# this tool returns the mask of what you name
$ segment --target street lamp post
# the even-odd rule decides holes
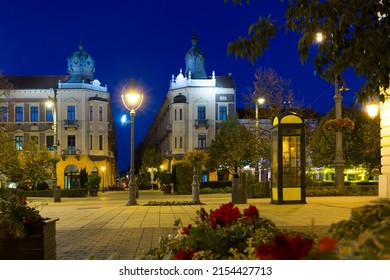
[[[137,205],[136,194],[137,188],[134,176],[134,119],[136,114],[136,110],[141,106],[143,99],[143,94],[137,90],[134,86],[134,81],[132,80],[129,88],[124,88],[121,95],[122,101],[125,107],[129,110],[130,114],[131,137],[130,144],[130,177],[128,185],[129,187],[129,195],[128,199],[127,206],[132,205]]]
[[[334,164],[335,170],[335,187],[344,187],[344,174],[345,160],[343,159],[342,136],[342,131],[336,131],[336,136],[335,134],[336,139],[335,156]],[[335,94],[334,98],[335,104],[335,117],[338,121],[342,119],[342,100],[343,98],[340,92],[350,90],[343,85],[340,89],[339,83],[337,78],[335,78]]]
[[[259,120],[258,112],[258,108],[259,104],[260,106],[264,104],[265,100],[265,99],[261,97],[257,99],[255,103],[255,121],[256,137],[258,142],[259,140]],[[259,161],[257,160],[255,167],[255,174],[256,182],[260,181],[259,180]]]
[[[342,131],[336,131],[335,158],[334,162],[335,174],[335,187],[344,187],[344,172],[345,162],[343,158],[342,139]],[[343,85],[340,89],[339,80],[339,75],[335,75],[334,79],[335,93],[334,97],[335,105],[335,117],[338,121],[342,119],[342,93],[340,92],[350,90]],[[317,43],[322,43],[325,39],[322,32],[318,32],[315,39]]]
[[[57,89],[54,89],[54,96],[53,101],[49,100],[45,105],[49,108],[53,108],[53,158],[52,183],[54,202],[61,202],[61,195],[60,190],[57,190],[57,174],[56,170],[57,158],[58,137],[57,126]]]

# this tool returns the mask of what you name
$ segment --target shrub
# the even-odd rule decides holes
[[[191,168],[187,167],[182,164],[179,163],[174,166],[173,175],[174,190],[176,193],[183,194],[191,194],[192,192],[192,182],[193,176]]]
[[[381,201],[375,204],[352,209],[350,218],[331,225],[329,232],[332,237],[338,241],[339,245],[339,253],[349,259],[364,259],[368,260],[379,259],[390,259],[390,201]]]
[[[334,186],[310,186],[306,187],[306,196],[308,197],[321,196],[369,196],[378,195],[378,186],[373,185],[369,186],[357,186],[351,185],[353,186],[346,186],[342,188],[337,188]]]
[[[88,192],[88,190],[84,188],[80,189],[70,189],[60,190],[61,194],[61,197],[83,197],[87,196]],[[27,197],[53,197],[53,190],[39,190],[35,191],[23,191],[24,195]]]
[[[247,189],[247,194],[248,198],[270,198],[270,195],[269,182],[253,182],[250,184],[248,184]]]
[[[224,192],[227,193],[232,193],[232,187],[228,186],[224,188]]]
[[[232,183],[231,181],[210,181],[206,182],[200,182],[200,189],[204,188],[219,189],[224,189],[226,187],[231,187]]]

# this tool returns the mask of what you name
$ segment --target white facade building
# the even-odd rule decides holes
[[[222,76],[216,76],[214,70],[209,77],[206,75],[205,66],[205,56],[201,50],[197,45],[197,37],[195,32],[192,37],[192,48],[185,54],[186,69],[184,74],[180,68],[178,76],[172,76],[169,89],[164,102],[161,107],[148,131],[144,141],[146,145],[159,148],[163,156],[166,160],[165,164],[165,168],[170,169],[175,162],[181,160],[184,154],[195,149],[207,149],[215,137],[219,123],[225,120],[227,116],[236,112],[236,90],[234,81],[232,75]]]

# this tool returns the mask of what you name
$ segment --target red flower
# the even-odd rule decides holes
[[[305,258],[308,254],[312,246],[313,242],[312,240],[304,240],[299,236],[295,237],[291,237],[286,235],[278,235],[274,237],[274,245],[260,245],[257,249],[257,255],[259,259],[270,260],[301,260]]]
[[[192,260],[193,256],[194,256],[194,252],[190,251],[188,252],[186,251],[181,248],[179,248],[179,249],[173,257],[174,260]]]
[[[320,239],[318,243],[318,252],[321,254],[328,252],[329,252],[335,249],[336,245],[336,240],[333,239],[329,237],[324,237]]]
[[[251,205],[246,209],[244,209],[244,216],[246,221],[251,220],[253,223],[254,221],[254,217],[258,217],[259,216],[259,212],[257,208],[255,206]]]
[[[181,232],[182,235],[190,235],[190,229],[192,228],[192,224],[187,225],[189,226],[183,228]]]
[[[27,201],[25,197],[22,197],[20,203],[22,205],[27,205]]]
[[[230,223],[239,219],[240,217],[240,211],[238,207],[234,207],[234,204],[231,202],[227,204],[223,204],[220,208],[216,210],[211,212],[210,217],[211,226],[214,230],[219,224],[222,227]]]

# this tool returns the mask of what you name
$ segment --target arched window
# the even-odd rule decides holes
[[[93,168],[92,166],[91,173],[92,174],[97,174],[98,176],[99,170],[95,165]]]
[[[65,189],[79,188],[80,187],[79,172],[78,168],[74,165],[69,165],[65,168],[64,175],[65,185]]]

